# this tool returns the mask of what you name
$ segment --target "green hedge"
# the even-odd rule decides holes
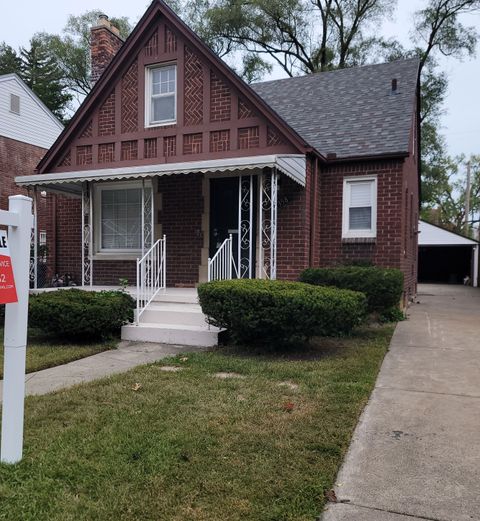
[[[247,344],[269,344],[273,346],[298,341],[303,341],[313,336],[340,335],[348,333],[364,319],[366,312],[366,298],[361,293],[333,288],[321,288],[296,282],[242,279],[242,280],[215,281],[200,285],[198,291],[200,304],[210,323],[218,327],[227,329],[235,342]]]
[[[346,267],[324,268],[311,268],[304,271],[300,276],[300,281],[319,286],[333,286],[339,288],[359,291],[365,294],[367,298],[369,311],[383,312],[399,305],[403,290],[403,274],[400,270],[375,267],[345,266]]]
[[[93,292],[76,289],[64,289],[56,291],[47,292],[32,296],[29,305],[29,325],[39,329],[45,333],[68,341],[79,340],[95,340],[108,338],[119,334],[122,325],[133,321],[135,301],[126,293],[121,291],[111,291]]]

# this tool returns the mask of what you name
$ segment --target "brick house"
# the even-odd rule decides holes
[[[0,209],[8,209],[8,197],[19,193],[28,194],[28,189],[20,188],[15,182],[15,177],[33,174],[37,165],[62,131],[63,126],[52,113],[16,74],[0,75]],[[46,243],[46,209],[47,203],[45,191],[39,195],[36,201],[38,206],[37,211],[38,216],[36,230],[37,242],[43,247]]]
[[[408,60],[248,85],[237,76],[160,0],[154,0],[125,43],[105,16],[92,31],[92,63],[94,87],[70,123],[38,166],[35,175],[17,180],[19,184],[57,193],[49,208],[49,252],[52,271],[72,274],[79,284],[117,285],[120,278],[136,281],[137,258],[153,250],[158,278],[169,287],[191,287],[210,278],[261,277],[295,279],[306,266],[327,266],[358,261],[399,268],[405,273],[405,300],[415,292],[419,177],[418,98],[418,61]]]

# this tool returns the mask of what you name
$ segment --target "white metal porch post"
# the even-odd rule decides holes
[[[263,172],[259,177],[260,181],[259,185],[259,224],[258,228],[259,238],[259,274],[260,278],[276,279],[277,251],[277,215],[278,173],[274,170],[270,172]]]
[[[154,206],[153,187],[145,184],[145,179],[142,179],[142,191],[141,195],[142,201],[142,216],[141,221],[142,231],[141,240],[142,256],[151,248],[154,242]]]
[[[82,286],[88,285],[93,286],[93,260],[92,256],[93,246],[93,204],[92,183],[88,182],[84,182],[82,185],[82,260]]]
[[[243,176],[239,175],[239,192],[238,215],[238,278],[243,278],[246,276],[252,279],[253,237],[253,175]]]
[[[37,188],[35,185],[33,188],[33,225],[31,233],[31,243],[30,274],[29,272],[30,281],[33,285],[33,289],[37,289],[38,285],[38,219],[37,196]]]

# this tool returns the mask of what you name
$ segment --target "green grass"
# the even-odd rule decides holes
[[[99,343],[85,344],[62,344],[47,338],[34,330],[29,331],[26,359],[26,372],[28,373],[52,367],[63,364],[95,354],[115,347],[117,341],[111,341]],[[0,329],[0,379],[3,378],[3,358],[4,354],[3,345],[3,329]]]
[[[24,460],[15,467],[0,466],[0,520],[91,521],[313,521],[322,511],[325,490],[331,488],[360,413],[368,398],[393,331],[393,325],[362,330],[349,338],[319,340],[311,350],[290,355],[251,355],[231,348],[170,359],[97,382],[42,397],[27,397]],[[217,372],[235,372],[244,377],[221,380],[213,375]],[[163,364],[183,367],[179,372],[166,372],[159,369]],[[284,382],[296,384],[298,388],[285,387]]]

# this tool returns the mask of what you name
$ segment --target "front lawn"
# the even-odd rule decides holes
[[[30,521],[92,521],[314,521],[324,506],[324,491],[331,488],[359,416],[368,398],[393,331],[392,325],[358,331],[351,338],[318,340],[313,350],[288,356],[248,354],[232,349],[186,355],[138,368],[128,373],[46,396],[28,398],[26,404],[25,458],[15,467],[0,466],[0,519]]]
[[[88,344],[62,344],[57,341],[51,340],[34,330],[29,330],[26,360],[26,372],[29,373],[67,363],[82,358],[96,354],[103,351],[115,348],[118,341],[111,341]],[[0,329],[0,379],[3,378],[3,329]]]

